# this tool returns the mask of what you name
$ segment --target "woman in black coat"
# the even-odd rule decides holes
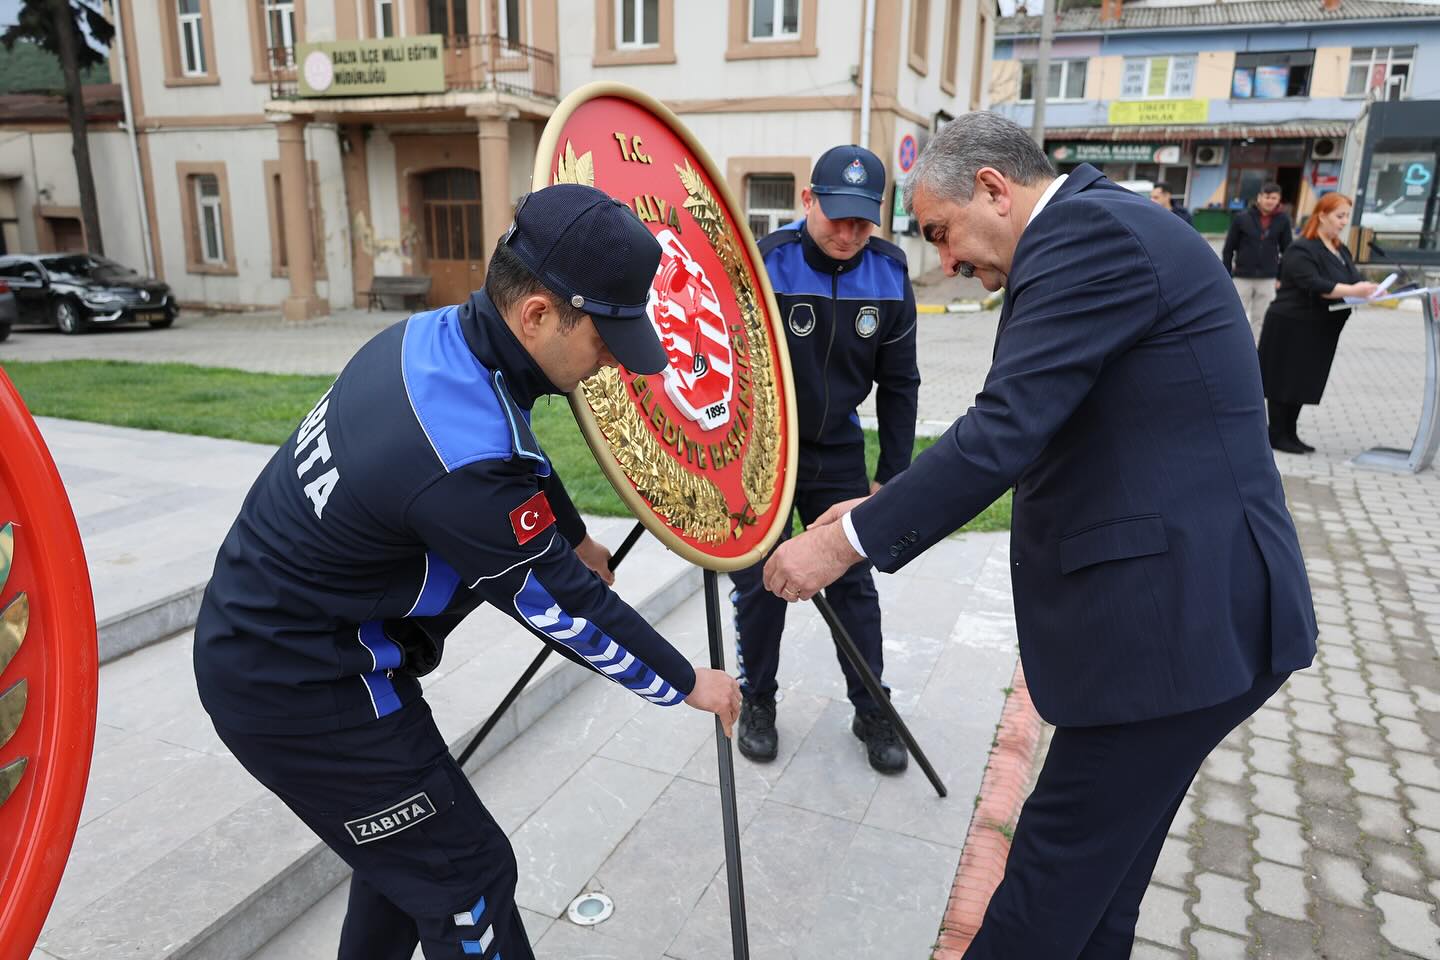
[[[1332,192],[1322,197],[1298,239],[1290,245],[1282,258],[1279,289],[1266,314],[1259,343],[1259,357],[1269,420],[1269,436],[1272,449],[1293,453],[1309,453],[1315,449],[1297,438],[1297,423],[1302,404],[1317,404],[1323,394],[1340,335],[1350,311],[1329,312],[1329,306],[1342,297],[1366,297],[1374,293],[1377,285],[1363,281],[1341,239],[1349,224],[1352,200]]]

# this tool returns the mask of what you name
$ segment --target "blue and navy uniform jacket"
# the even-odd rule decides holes
[[[855,257],[841,262],[826,255],[813,240],[801,219],[770,234],[761,241],[760,248],[786,331],[796,393],[799,435],[799,480],[848,479],[865,475],[864,440],[857,409],[875,387],[881,451],[875,477],[882,484],[909,466],[913,449],[920,377],[916,361],[916,308],[904,251],[883,239],[873,237]]]
[[[662,706],[681,702],[695,685],[693,667],[578,559],[571,546],[584,538],[584,526],[530,427],[530,407],[540,395],[559,393],[510,332],[483,289],[463,304],[418,314],[385,330],[365,345],[261,472],[221,548],[197,620],[194,657],[200,699],[218,724],[243,733],[303,733],[351,727],[396,711],[422,694],[418,677],[439,662],[445,635],[482,601],[492,603],[560,653]]]

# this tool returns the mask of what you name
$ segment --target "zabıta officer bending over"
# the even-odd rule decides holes
[[[637,373],[658,373],[667,362],[645,310],[661,247],[631,211],[594,188],[562,183],[525,196],[489,264],[485,286],[465,303],[411,316],[367,342],[261,473],[220,551],[196,626],[195,667],[200,696],[221,738],[237,759],[354,869],[339,957],[409,960],[418,941],[427,958],[532,958],[514,898],[518,867],[509,843],[452,757],[423,697],[418,678],[438,664],[447,634],[481,602],[490,601],[554,649],[663,707],[683,702],[718,715],[728,733],[741,704],[738,683],[722,671],[693,667],[597,576],[609,555],[591,541],[529,425],[531,405],[542,395],[566,393],[601,368],[621,363]]]

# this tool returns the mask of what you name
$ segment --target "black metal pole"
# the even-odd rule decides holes
[[[736,960],[748,960],[749,956],[734,772],[732,745],[717,716],[715,724],[720,789],[733,954]],[[711,666],[715,670],[725,670],[717,573],[705,569],[703,576]]]
[[[940,797],[947,797],[948,791],[943,783],[894,707],[880,683],[860,653],[853,640],[824,595],[817,593],[812,599],[829,627],[835,641],[855,669],[872,698],[897,730],[910,753],[916,760]]]
[[[462,767],[497,724],[541,667],[552,652],[552,647],[543,646],[539,652],[459,756],[456,761]],[[620,546],[611,556],[608,566],[611,571],[615,570],[644,532],[644,524],[637,522]]]

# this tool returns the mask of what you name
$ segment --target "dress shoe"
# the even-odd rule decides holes
[[[1295,439],[1271,434],[1269,439],[1272,449],[1283,452],[1298,454],[1308,453],[1312,448],[1308,448]]]
[[[778,747],[778,736],[775,725],[776,705],[773,695],[768,697],[743,695],[742,707],[739,720],[739,729],[736,742],[742,755],[756,762],[769,762],[776,758]]]
[[[906,769],[908,762],[908,754],[888,716],[878,711],[865,711],[857,710],[852,721],[852,733],[866,744],[869,764],[880,773],[898,773]]]

